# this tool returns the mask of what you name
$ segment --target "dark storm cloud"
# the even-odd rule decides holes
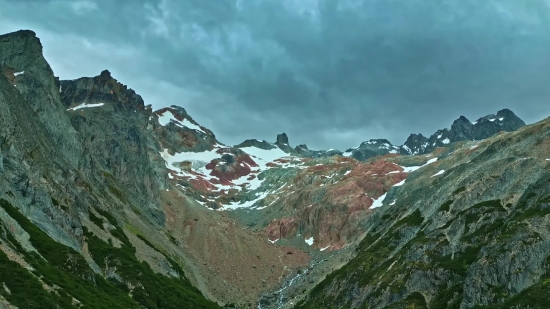
[[[548,1],[476,0],[395,0],[266,0],[106,1],[12,1],[0,0],[0,31],[7,32],[18,26],[34,29],[43,40],[48,59],[61,78],[75,78],[82,75],[94,75],[107,68],[156,107],[174,104],[183,105],[197,121],[213,130],[223,142],[235,144],[246,138],[274,139],[276,133],[286,131],[292,144],[306,143],[313,148],[348,148],[370,138],[387,138],[398,144],[402,144],[410,132],[429,134],[439,128],[446,127],[461,114],[474,119],[503,108],[510,108],[529,123],[550,115],[549,92],[550,52],[550,7]]]

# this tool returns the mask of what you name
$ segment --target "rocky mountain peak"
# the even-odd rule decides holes
[[[402,153],[409,154],[417,154],[423,148],[425,149],[427,145],[428,138],[419,133],[419,134],[410,134],[406,141],[402,147]]]
[[[133,90],[113,78],[108,70],[104,70],[98,76],[89,78],[89,77],[80,78],[76,80],[65,80],[60,82],[60,90],[63,102],[67,108],[84,103],[91,104],[98,103],[113,104],[115,109],[119,111],[130,111],[145,110],[145,106],[142,97]]]
[[[57,83],[53,75],[53,72],[42,54],[43,48],[39,39],[33,31],[27,30],[21,30],[7,34],[0,35],[0,67],[9,80],[13,82],[13,75],[20,75],[26,73],[35,78],[47,88],[54,87]]]
[[[277,135],[276,144],[279,145],[289,145],[289,142],[288,137],[286,133],[282,133]]]
[[[363,145],[367,145],[366,144],[370,145],[387,144],[392,144],[386,139],[371,139],[367,141],[365,141],[361,144]]]
[[[0,36],[0,72],[7,78],[8,82],[14,86],[38,116],[39,120],[44,126],[49,135],[54,137],[56,147],[61,148],[66,161],[74,166],[78,165],[77,154],[81,152],[76,131],[68,122],[63,112],[64,108],[58,92],[59,82],[55,77],[51,68],[43,56],[43,50],[41,42],[36,36],[35,32],[28,30],[21,30]]]
[[[496,117],[496,118],[500,120],[500,122],[499,122],[505,131],[510,131],[517,130],[518,128],[526,125],[524,121],[519,118],[514,112],[508,109],[502,109],[497,112]]]
[[[465,116],[461,115],[460,117],[453,122],[453,124],[465,123],[466,124],[471,124],[470,120],[468,120]]]
[[[461,116],[453,122],[450,129],[441,129],[437,131],[429,137],[425,137],[421,134],[411,134],[405,143],[402,147],[402,153],[407,154],[423,154],[431,152],[436,148],[441,147],[456,142],[468,140],[480,140],[485,139],[501,131],[515,131],[526,124],[520,119],[509,109],[504,109],[499,111],[496,115],[492,114],[487,115],[480,118],[476,121],[472,123],[467,117]]]
[[[42,57],[42,52],[43,48],[39,39],[33,31],[27,30],[21,30],[7,34],[0,35],[0,45],[4,52],[0,56],[0,62],[4,64],[9,59],[10,63],[14,65],[21,65],[28,64],[33,61],[37,57]],[[13,69],[24,69],[23,67]]]

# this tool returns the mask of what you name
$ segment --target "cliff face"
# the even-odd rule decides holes
[[[489,306],[493,308],[544,308],[548,300],[548,279],[550,275],[550,236],[547,231],[550,224],[550,193],[548,189],[550,156],[550,118],[539,123],[522,128],[516,132],[501,134],[483,141],[463,143],[452,154],[416,171],[408,177],[404,185],[393,194],[394,204],[389,204],[368,219],[366,236],[356,250],[356,256],[346,265],[323,280],[297,308],[332,307],[402,308],[472,308],[478,306]]]
[[[49,134],[54,147],[60,150],[60,154],[67,163],[74,167],[78,166],[78,160],[81,149],[76,131],[67,122],[66,115],[62,112],[63,108],[59,92],[59,81],[55,78],[51,69],[42,54],[42,45],[33,31],[23,30],[12,34],[0,36],[0,67],[2,73],[9,83],[16,87],[22,99],[28,103],[29,110],[33,110],[45,131]]]
[[[116,98],[103,98],[105,110],[79,109],[67,110],[60,85],[42,56],[40,42],[30,30],[0,36],[0,104],[2,124],[0,131],[0,181],[2,188],[0,195],[0,258],[3,266],[0,276],[4,288],[0,302],[4,306],[53,308],[58,305],[67,308],[77,308],[81,305],[117,308],[135,308],[170,303],[162,307],[191,307],[214,308],[219,306],[205,298],[190,282],[181,266],[185,256],[171,253],[168,236],[163,232],[164,214],[159,208],[159,184],[149,179],[156,164],[148,159],[147,138],[142,131],[147,126],[147,116],[108,115],[104,112],[114,106]],[[151,230],[167,238],[164,242],[145,236]]]
[[[137,205],[142,213],[153,222],[160,226],[164,224],[164,215],[159,206],[160,190],[166,186],[165,177],[160,171],[162,167],[161,158],[156,152],[160,149],[155,139],[148,131],[149,119],[153,114],[150,106],[145,107],[142,98],[133,91],[111,77],[109,71],[103,71],[99,76],[92,78],[82,78],[72,81],[60,81],[60,94],[64,109],[64,113],[69,119],[71,125],[79,134],[82,151],[80,157],[79,169],[95,181],[96,185],[105,189],[115,188],[123,193],[124,197],[117,198],[130,201],[132,205]]]

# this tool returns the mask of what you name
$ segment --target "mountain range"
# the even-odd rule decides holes
[[[371,139],[349,150],[311,150],[305,145],[291,146],[287,134],[278,134],[274,142],[250,139],[233,146],[226,145],[177,104],[154,110],[133,90],[116,80],[107,69],[96,76],[63,81],[56,77],[43,55],[41,42],[33,31],[23,30],[0,36],[0,231],[0,308],[452,308],[547,308],[550,283],[550,172],[550,118],[528,126],[507,108],[472,122],[461,115],[449,128],[439,130],[429,137],[414,133],[399,147],[384,139]]]

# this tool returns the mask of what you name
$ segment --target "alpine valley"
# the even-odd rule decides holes
[[[291,146],[289,138],[284,132],[271,141],[247,140],[235,146],[226,145],[177,104],[154,111],[138,94],[112,77],[109,71],[75,80],[58,80],[43,56],[41,43],[33,31],[23,30],[0,36],[0,308],[430,308],[548,308],[550,294],[550,119],[527,125],[507,108],[472,122],[461,115],[448,129],[441,129],[429,137],[412,133],[403,145],[393,145],[386,139],[371,139],[343,152],[336,150],[311,150],[305,145]]]

